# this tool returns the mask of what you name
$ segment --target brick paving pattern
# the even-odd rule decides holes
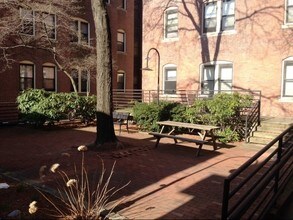
[[[146,133],[128,132],[122,131],[120,135],[117,129],[117,136],[126,148],[99,152],[85,152],[85,158],[89,169],[94,172],[99,167],[93,162],[97,160],[97,155],[102,158],[108,171],[112,165],[116,161],[114,173],[111,183],[114,186],[121,186],[131,181],[129,185],[117,194],[115,198],[124,198],[123,202],[115,210],[120,216],[130,219],[219,219],[221,215],[221,209],[223,182],[224,178],[246,161],[259,150],[259,146],[248,145],[244,143],[234,143],[227,145],[221,145],[217,151],[213,151],[212,145],[204,145],[200,156],[196,157],[195,144],[183,142],[175,145],[172,139],[162,139],[158,148],[154,148],[155,139]],[[39,181],[39,167],[59,162],[64,169],[70,170],[73,164],[80,164],[80,153],[75,149],[78,145],[90,143],[95,139],[95,127],[90,127],[74,129],[39,130],[21,127],[5,127],[0,129],[1,151],[1,158],[0,169],[4,172],[18,172],[19,176],[35,181]],[[47,179],[43,180],[45,185],[51,181],[49,174]],[[26,154],[26,150],[31,153]],[[4,150],[8,148],[12,150]]]

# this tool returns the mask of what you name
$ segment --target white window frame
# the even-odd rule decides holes
[[[207,35],[216,34],[225,32],[227,33],[231,32],[231,33],[235,32],[235,8],[236,0],[214,0],[212,1],[208,1],[204,3],[203,4],[202,9],[203,13],[202,14],[202,34]],[[205,30],[206,14],[206,5],[211,4],[211,3],[215,3],[216,11],[216,17],[215,15],[216,21],[216,26],[214,31],[207,31]],[[224,4],[226,1],[230,1],[234,2],[234,13],[225,15],[223,14],[224,12]],[[233,27],[225,29],[223,29],[223,22],[224,18],[231,17],[232,15],[234,19],[234,23]]]
[[[21,79],[20,74],[20,66],[23,65],[29,65],[33,67],[32,70],[33,68],[33,77],[32,84],[33,82],[32,88],[35,89],[36,87],[36,77],[35,64],[33,62],[27,61],[21,61],[19,64],[19,90],[22,91],[20,79]],[[29,88],[26,88],[23,90],[27,89]]]
[[[33,12],[32,13],[33,18],[32,16],[33,29],[33,33],[31,34],[24,33],[21,31],[20,30],[20,34],[30,36],[35,36],[35,11],[28,9],[20,8],[19,11],[19,15],[22,23],[25,19],[22,17],[22,11],[24,10]],[[24,24],[21,24],[21,28],[23,25]]]
[[[124,5],[119,5],[118,8],[119,9],[126,10],[127,8],[127,0],[119,0],[119,4],[121,3]]]
[[[219,91],[223,91],[228,92],[233,89],[233,85],[234,69],[233,63],[229,61],[214,61],[216,62],[212,62],[201,64],[200,71],[200,78],[201,88],[202,94],[209,95],[211,95],[218,92]],[[204,90],[204,88],[203,83],[207,80],[204,80],[204,68],[208,66],[214,67],[214,69],[213,90]],[[232,73],[231,80],[224,80],[227,81],[231,81],[231,88],[228,90],[223,90],[220,86],[223,81],[221,75],[221,69],[226,66],[232,68]]]
[[[117,81],[116,79],[117,86],[117,90],[120,92],[125,92],[126,86],[126,75],[125,71],[121,70],[118,70],[117,73]],[[119,76],[118,78],[119,74],[122,74],[123,76],[123,89],[118,88]]]
[[[57,89],[57,68],[54,64],[50,63],[45,63],[42,65],[43,83],[43,88],[47,91],[55,91],[56,93]],[[44,87],[44,67],[49,67],[54,68],[54,90],[46,90]]]
[[[126,32],[123,30],[122,29],[118,29],[117,31],[117,52],[124,53],[126,52]],[[121,51],[122,50],[118,50],[119,48],[118,46],[120,42],[122,42],[123,46],[123,50]],[[123,36],[123,40],[124,41],[119,41],[119,34],[122,34]]]
[[[291,82],[293,83],[293,79],[286,80],[285,75],[286,77],[286,67],[288,63],[292,64],[293,66],[293,56],[291,57],[289,57],[283,60],[282,65],[282,75],[281,92],[281,101],[286,101],[293,102],[293,96],[286,96],[285,94],[286,84],[285,86],[286,82],[286,81]]]
[[[76,27],[75,24],[77,21],[77,30],[70,30],[72,31],[76,31],[77,33],[77,42],[71,40],[72,43],[76,43],[90,46],[90,23],[84,20],[80,19],[76,19],[72,20],[72,28],[74,23],[74,28]],[[86,23],[87,25],[87,31],[88,33],[87,42],[86,44],[83,40],[82,42],[81,25],[81,23]]]
[[[292,21],[288,21],[288,13],[289,7],[292,11],[293,9],[293,0],[285,0],[285,11],[284,15],[285,13],[284,20],[284,24],[287,25],[292,26],[293,28],[293,18]]]
[[[169,7],[169,8],[165,10],[164,15],[164,39],[166,40],[175,39],[175,40],[179,38],[179,20],[178,11],[178,7]],[[176,36],[172,37],[168,37],[168,16],[171,11],[176,11],[177,15],[177,32]]]
[[[165,95],[169,94],[167,95],[172,95],[176,94],[177,86],[177,75],[178,77],[177,65],[173,64],[168,64],[163,67],[163,92]],[[173,89],[172,91],[168,90],[167,92],[166,88],[166,82],[171,82],[165,78],[167,78],[167,74],[168,70],[175,70],[176,72],[175,88],[173,92]],[[172,80],[170,81],[175,81],[173,80]]]
[[[85,69],[77,68],[73,68],[71,71],[71,75],[72,73],[72,72],[76,70],[77,74],[78,74],[76,88],[78,93],[88,93],[86,94],[90,93],[90,71]],[[85,70],[87,73],[87,89],[86,91],[82,91],[82,74]]]

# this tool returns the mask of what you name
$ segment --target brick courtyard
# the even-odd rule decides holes
[[[195,157],[195,145],[191,143],[180,143],[175,146],[173,140],[163,138],[158,148],[154,148],[155,141],[149,134],[135,131],[128,133],[124,131],[117,137],[124,144],[124,149],[101,152],[90,151],[85,153],[85,161],[92,172],[97,169],[99,165],[98,155],[102,158],[108,171],[116,160],[115,168],[111,183],[117,187],[121,186],[131,181],[129,185],[117,194],[116,198],[125,198],[115,211],[123,217],[131,219],[220,219],[221,213],[223,179],[258,151],[260,147],[250,146],[244,143],[237,143],[226,145],[220,145],[216,152],[211,145],[204,145],[200,157]],[[0,145],[1,157],[0,169],[4,172],[8,172],[20,178],[49,185],[52,180],[49,174],[42,182],[39,178],[39,168],[44,165],[48,166],[57,162],[66,170],[72,170],[72,164],[80,164],[80,152],[76,151],[76,146],[92,142],[95,138],[95,127],[90,127],[71,129],[38,129],[17,127],[0,127]]]

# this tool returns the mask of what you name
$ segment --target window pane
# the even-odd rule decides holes
[[[204,71],[203,80],[214,80],[215,74],[215,67],[213,66],[209,66],[211,67],[206,66],[205,68],[204,66]]]
[[[55,67],[43,67],[43,77],[47,79],[54,79],[55,77]]]
[[[30,88],[33,88],[33,82],[34,72],[33,65],[29,64],[20,64],[20,89],[23,90]]]
[[[216,2],[212,3],[208,3],[205,7],[205,18],[215,18],[217,14],[217,11]]]
[[[288,0],[288,4],[286,5],[290,6],[293,6],[293,0]]]
[[[235,4],[234,0],[233,1],[229,1],[223,2],[222,15],[234,15],[235,5]]]
[[[51,14],[48,14],[44,13],[43,15],[44,17],[45,31],[47,34],[49,38],[53,38],[54,40],[55,36],[55,15]]]
[[[21,17],[21,33],[31,35],[35,34],[34,33],[34,28],[33,15],[33,11],[31,10],[27,10],[22,8],[20,9],[21,11],[20,15]]]
[[[165,73],[164,90],[165,90],[164,93],[167,94],[175,94],[176,92],[176,83],[177,73],[177,69],[175,68],[167,68],[165,69]]]
[[[293,96],[293,82],[286,82],[285,85],[284,92],[284,96]]]
[[[228,16],[222,17],[222,28],[220,29],[225,30],[229,30],[234,29],[235,18],[234,15],[232,16]]]
[[[232,67],[221,67],[221,72],[220,74],[221,80],[232,80],[233,71]]]
[[[117,35],[117,51],[119,51],[124,52],[125,50],[125,33],[121,32],[118,32]]]
[[[89,90],[88,86],[89,84],[89,76],[87,71],[82,71],[81,74],[81,88],[80,92],[88,92]]]
[[[287,64],[286,67],[285,72],[286,70],[285,76],[285,80],[291,79],[292,81],[293,77],[293,63],[291,64]]]
[[[167,10],[166,13],[165,31],[165,37],[167,38],[171,38],[178,37],[178,10],[176,9],[172,10]]]
[[[287,12],[287,22],[291,23],[292,21],[293,23],[293,6],[289,6],[291,7],[288,7]]]
[[[230,81],[222,81],[221,80],[219,89],[222,90],[231,90],[232,88],[232,82]]]
[[[118,73],[117,76],[117,89],[124,90],[125,88],[124,89],[125,85],[124,83],[125,81],[125,74],[123,73]]]
[[[89,40],[88,37],[89,39],[88,30],[88,23],[83,22],[82,21],[80,25],[81,31],[81,42],[86,43],[88,44]]]

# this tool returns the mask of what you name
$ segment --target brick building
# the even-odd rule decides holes
[[[159,52],[160,60],[159,68],[160,76],[159,86],[165,95],[169,95],[181,89],[188,90],[203,90],[207,91],[239,89],[246,90],[261,90],[261,116],[270,116],[288,117],[293,115],[293,0],[271,0],[265,1],[249,0],[237,0],[189,1],[145,0],[143,6],[143,66],[148,52],[150,52],[149,64],[154,72],[142,72],[142,89],[156,89],[158,57],[154,51],[148,51],[153,47]]]
[[[16,120],[17,116],[16,105],[16,98],[20,91],[29,88],[42,88],[49,91],[64,92],[69,92],[74,90],[68,77],[62,71],[53,59],[52,54],[42,50],[21,47],[12,53],[14,61],[9,68],[4,69],[5,62],[0,63],[4,70],[0,74],[0,122]],[[140,74],[141,62],[141,28],[134,28],[139,23],[141,23],[141,1],[137,0],[132,1],[122,0],[106,0],[106,5],[109,16],[110,24],[112,54],[113,58],[113,88],[122,90],[129,89],[141,89],[141,78]],[[94,46],[95,33],[93,19],[91,12],[90,0],[85,2],[79,13],[72,15],[72,26],[77,35],[73,37],[66,31],[62,30],[61,25],[62,21],[58,15],[50,12],[19,8],[19,13],[23,23],[20,26],[22,34],[28,38],[33,38],[38,36],[42,30],[36,16],[45,15],[44,23],[47,29],[51,31],[48,36],[52,41],[60,44],[64,49],[78,45]],[[96,90],[95,83],[94,71],[85,68],[79,68],[77,64],[70,73],[73,77],[79,93],[88,93],[95,94]]]

